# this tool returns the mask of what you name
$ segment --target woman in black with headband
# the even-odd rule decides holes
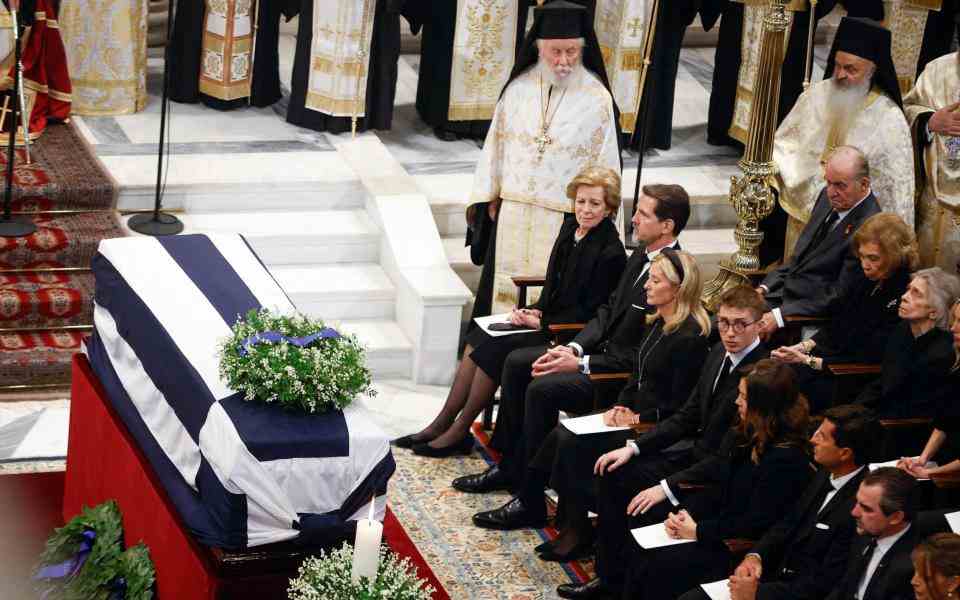
[[[699,268],[690,254],[665,247],[651,264],[650,275],[645,285],[648,305],[656,310],[648,319],[648,331],[638,349],[637,367],[613,407],[604,413],[604,423],[613,426],[628,426],[640,422],[667,418],[686,400],[696,382],[708,352],[709,318],[700,301],[702,286]],[[526,442],[539,445],[539,450],[527,470],[520,496],[526,507],[542,501],[545,484],[549,483],[560,496],[560,509],[557,522],[562,534],[555,540],[537,548],[544,560],[567,561],[585,555],[592,546],[592,530],[586,516],[590,500],[587,495],[594,463],[601,454],[623,444],[631,434],[631,429],[595,434],[575,435],[560,422],[541,444],[539,440]]]

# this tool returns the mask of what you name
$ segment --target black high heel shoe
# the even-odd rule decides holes
[[[415,444],[427,443],[434,438],[420,437],[418,433],[416,434],[410,434],[396,439],[392,441],[393,445],[400,448],[412,448]]]
[[[534,552],[537,553],[552,552],[556,544],[556,540],[549,540],[534,547]]]
[[[583,559],[594,555],[594,543],[582,542],[578,544],[567,553],[559,553],[551,549],[545,550],[537,554],[541,560],[553,562],[565,563]]]
[[[443,458],[452,456],[457,454],[464,455],[468,455],[473,451],[474,440],[473,435],[469,433],[458,442],[449,446],[435,448],[426,443],[417,443],[412,446],[413,453],[421,456],[437,458]]]

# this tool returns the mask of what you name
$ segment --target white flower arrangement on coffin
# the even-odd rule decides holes
[[[243,394],[244,399],[311,414],[348,407],[360,394],[375,395],[369,371],[365,364],[364,350],[355,336],[345,335],[303,315],[285,316],[263,309],[250,311],[232,327],[232,335],[220,345],[219,372],[231,388]]]
[[[431,600],[434,588],[417,576],[416,570],[408,558],[401,559],[384,546],[380,547],[379,568],[376,578],[372,580],[364,576],[355,584],[351,577],[353,554],[353,547],[345,541],[340,548],[327,553],[323,550],[319,557],[308,557],[300,567],[297,578],[291,580],[288,589],[288,600]]]

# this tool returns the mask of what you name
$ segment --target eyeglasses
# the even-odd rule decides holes
[[[754,321],[748,322],[741,320],[728,321],[727,319],[718,319],[717,324],[719,330],[724,331],[732,328],[735,333],[740,334],[749,326],[760,321]]]

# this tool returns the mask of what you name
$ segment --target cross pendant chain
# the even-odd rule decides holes
[[[552,139],[550,137],[547,133],[546,128],[542,128],[539,136],[535,138],[538,154],[542,157],[546,150],[546,147],[552,143]]]

